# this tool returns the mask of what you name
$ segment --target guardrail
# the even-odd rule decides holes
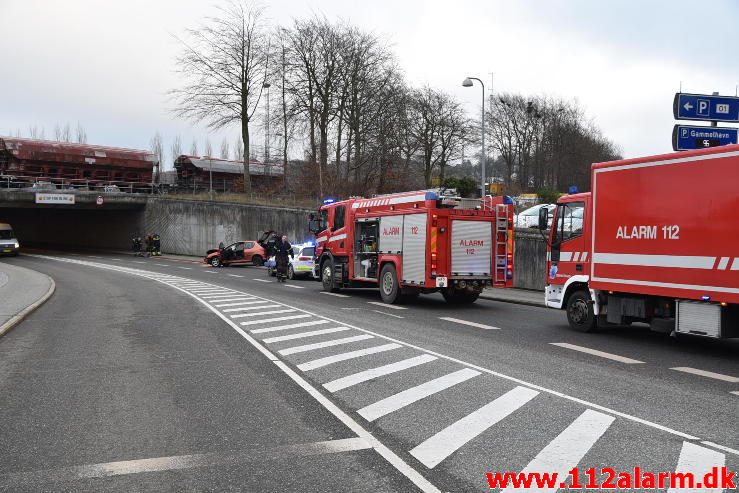
[[[55,178],[45,177],[10,175],[0,175],[0,188],[8,190],[19,190],[35,192],[74,191],[88,191],[104,193],[133,193],[150,194],[163,193],[164,185],[160,184],[141,182],[116,181],[85,179]]]

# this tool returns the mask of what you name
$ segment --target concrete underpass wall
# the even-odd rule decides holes
[[[314,211],[305,209],[268,207],[249,205],[162,199],[151,199],[147,204],[142,235],[148,232],[158,233],[162,239],[162,252],[189,255],[204,255],[207,250],[216,247],[221,240],[227,243],[239,240],[257,240],[264,230],[275,230],[287,234],[292,244],[313,239],[313,235],[307,231],[308,214]]]
[[[131,235],[143,224],[144,208],[134,210],[51,208],[30,208],[0,208],[0,222],[7,222],[11,224],[22,246],[53,247],[77,247],[115,249],[130,249]]]

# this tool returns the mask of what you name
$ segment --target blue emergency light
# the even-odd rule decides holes
[[[334,203],[336,199],[328,197],[323,200],[323,204],[325,205]]]
[[[571,185],[570,187],[569,185],[568,192],[570,194],[574,194],[578,193],[578,187],[575,185]]]

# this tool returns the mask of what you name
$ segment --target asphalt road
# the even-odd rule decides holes
[[[106,255],[49,254],[44,257],[23,257],[9,261],[47,273],[57,281],[57,293],[44,307],[0,341],[0,489],[120,491],[140,490],[345,491],[489,491],[485,472],[560,471],[563,475],[574,466],[648,471],[703,470],[710,465],[739,469],[739,349],[737,342],[671,338],[636,327],[585,335],[569,331],[563,313],[541,308],[482,300],[470,307],[447,306],[440,296],[423,296],[413,303],[395,308],[382,304],[376,291],[347,291],[338,296],[321,293],[319,283],[302,279],[279,285],[260,268],[212,268],[188,262]],[[104,474],[80,466],[130,460]],[[310,454],[304,450],[317,442],[330,451]],[[159,470],[142,461],[159,457]]]

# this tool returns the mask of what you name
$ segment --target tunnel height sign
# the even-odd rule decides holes
[[[75,194],[64,194],[42,193],[35,193],[35,203],[38,204],[63,205],[75,205]]]

